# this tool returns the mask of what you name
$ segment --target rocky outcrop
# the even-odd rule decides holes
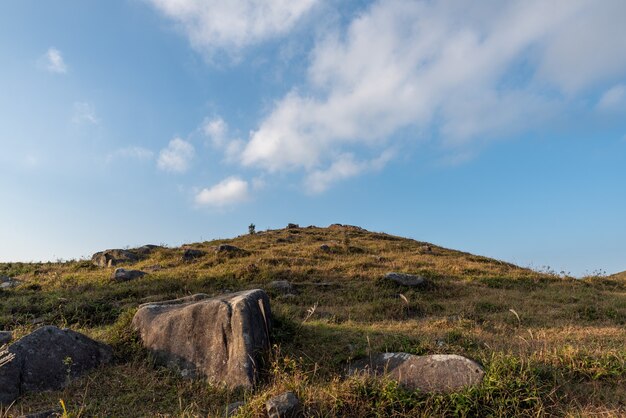
[[[9,353],[15,357],[0,368],[0,404],[8,405],[23,393],[60,389],[72,379],[80,376],[100,365],[110,362],[112,358],[112,352],[109,346],[93,340],[82,334],[66,329],[62,329],[52,326],[45,326],[20,339],[8,348]]]
[[[183,255],[183,261],[189,262],[206,255],[206,252],[201,250],[188,248],[184,250]]]
[[[231,256],[238,256],[247,255],[250,253],[249,252],[243,249],[233,245],[227,244],[221,244],[217,246],[215,250],[216,254],[223,254]]]
[[[277,280],[269,283],[267,288],[281,294],[291,294],[295,295],[297,292],[293,285],[289,281],[285,280]]]
[[[121,268],[117,268],[111,276],[111,280],[118,282],[123,282],[133,280],[142,277],[148,273],[138,270],[128,270]]]
[[[153,352],[158,362],[179,371],[183,376],[192,377],[204,376],[211,382],[220,383],[232,388],[239,387],[251,388],[257,380],[259,368],[262,366],[270,347],[271,311],[268,297],[264,291],[257,289],[210,298],[208,295],[200,294],[176,300],[141,305],[133,320],[133,327],[139,331],[143,345]]]
[[[385,279],[396,283],[403,286],[412,287],[418,286],[422,285],[426,283],[426,279],[423,277],[410,274],[392,272],[388,272],[390,273],[385,274]]]
[[[350,366],[349,374],[370,373],[376,375],[385,375],[397,381],[408,390],[417,390],[425,392],[433,392],[446,393],[460,390],[469,386],[477,385],[482,381],[484,374],[482,367],[474,361],[458,355],[434,355],[418,356],[405,353],[379,353],[371,358],[356,361]]]
[[[266,402],[266,407],[268,418],[294,418],[302,416],[300,401],[294,393],[289,391],[272,398]]]
[[[130,250],[118,249],[111,249],[95,253],[92,257],[92,263],[97,266],[102,267],[112,267],[124,263],[133,263],[138,261],[143,257],[140,254]]]

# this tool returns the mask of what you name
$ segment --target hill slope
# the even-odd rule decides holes
[[[232,239],[191,244],[182,248],[156,248],[143,259],[128,266],[150,272],[144,278],[117,284],[109,280],[113,269],[96,267],[88,260],[59,263],[0,263],[0,276],[12,276],[22,281],[21,286],[0,292],[0,329],[11,330],[18,337],[43,324],[68,326],[114,346],[117,363],[73,383],[61,392],[25,395],[7,414],[51,408],[62,398],[71,412],[91,416],[220,416],[225,405],[236,400],[247,400],[241,416],[262,416],[264,399],[285,389],[297,391],[309,416],[372,416],[493,415],[498,416],[558,414],[626,413],[626,330],[626,281],[615,277],[578,280],[539,273],[499,261],[425,243],[352,227],[335,225],[328,228],[294,228],[261,232]],[[270,294],[275,326],[274,363],[255,392],[242,393],[209,386],[200,381],[183,380],[168,371],[154,367],[131,331],[130,321],[139,303],[175,298],[199,292],[216,294],[260,287]],[[488,376],[481,387],[456,396],[408,393],[389,382],[340,377],[347,361],[379,351],[402,351],[416,354],[455,353],[479,360],[485,367]],[[430,285],[416,289],[389,284],[381,278],[389,271],[413,273],[428,277]],[[267,286],[271,281],[288,279],[299,293],[289,298]],[[246,250],[232,255],[215,253],[215,247],[224,242]],[[184,251],[189,248],[206,252],[200,258],[184,261]]]

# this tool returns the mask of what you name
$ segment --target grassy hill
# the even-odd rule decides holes
[[[622,271],[624,272],[617,273],[610,276],[610,278],[619,280],[623,280],[626,279],[626,271]]]
[[[626,414],[626,281],[624,277],[573,279],[540,273],[504,262],[381,233],[338,225],[327,228],[310,227],[267,231],[230,239],[191,244],[184,247],[205,250],[208,254],[192,262],[183,262],[183,248],[160,248],[131,267],[151,272],[141,279],[117,284],[110,281],[112,269],[96,267],[88,260],[53,263],[0,263],[0,274],[24,281],[18,288],[0,291],[0,328],[21,336],[43,324],[69,327],[113,346],[117,362],[74,382],[62,391],[27,395],[6,412],[6,416],[55,407],[61,398],[73,416],[220,416],[226,404],[243,399],[247,403],[240,416],[263,416],[263,404],[269,397],[287,389],[296,391],[310,416],[354,416],[610,416]],[[272,365],[264,372],[262,385],[253,392],[233,392],[198,381],[183,380],[166,369],[154,367],[129,325],[139,303],[169,299],[200,292],[214,294],[253,288],[265,288],[270,296],[274,320],[274,349]],[[482,362],[487,374],[482,386],[452,395],[408,393],[390,381],[341,376],[347,361],[378,351],[401,351],[416,354],[454,353]],[[429,277],[430,286],[417,289],[388,284],[382,277],[389,271],[414,273]],[[268,288],[268,282],[287,279],[297,288],[298,295],[290,298]],[[245,249],[248,253],[232,256],[217,254],[212,249],[223,242]],[[322,243],[331,247],[326,252],[320,249]]]

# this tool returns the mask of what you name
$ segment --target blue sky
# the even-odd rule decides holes
[[[626,269],[626,24],[626,3],[620,0],[491,1],[363,1],[155,0],[59,1],[10,0],[0,6],[0,262],[83,258],[100,249],[159,243],[171,245],[243,234],[251,221],[260,229],[284,227],[288,222],[319,225],[348,223],[538,268],[545,266],[579,275],[601,270],[611,273]]]

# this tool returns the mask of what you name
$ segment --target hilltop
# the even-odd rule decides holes
[[[240,416],[262,416],[264,400],[287,389],[297,392],[309,415],[324,416],[488,416],[626,414],[626,298],[626,278],[621,275],[576,279],[537,272],[505,262],[353,226],[292,227],[265,231],[233,238],[194,243],[177,248],[147,246],[130,252],[141,255],[120,266],[146,271],[145,277],[119,283],[111,280],[112,267],[97,267],[90,259],[57,263],[0,263],[0,276],[12,277],[18,285],[0,291],[0,330],[10,330],[16,339],[43,325],[65,326],[113,346],[114,364],[75,381],[62,391],[24,395],[6,414],[51,409],[62,398],[71,414],[86,416],[219,416],[228,403],[245,400]],[[232,391],[196,380],[186,380],[152,364],[150,356],[140,347],[129,323],[139,304],[201,293],[213,295],[254,288],[265,289],[270,296],[274,322],[273,362],[256,391]],[[487,374],[482,386],[452,396],[406,392],[392,382],[361,378],[342,378],[346,362],[383,350],[416,354],[461,354],[482,363]],[[425,278],[428,285],[415,288],[396,285],[383,279],[387,272],[412,273]],[[269,285],[276,280],[288,280],[295,290],[293,296]],[[214,251],[221,243],[238,247],[242,251],[222,253]]]

